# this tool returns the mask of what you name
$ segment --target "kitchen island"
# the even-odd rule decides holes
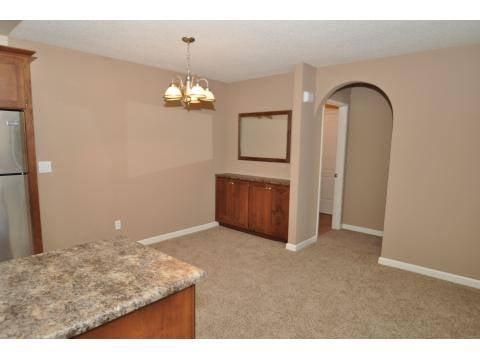
[[[0,263],[0,338],[70,338],[74,337],[93,338],[193,338],[195,314],[195,283],[205,275],[204,271],[161,252],[122,237],[111,240],[86,243],[75,247],[12,260]]]

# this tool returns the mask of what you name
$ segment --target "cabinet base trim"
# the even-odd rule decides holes
[[[290,251],[295,251],[293,252],[299,251],[304,248],[316,242],[317,241],[317,237],[316,235],[312,237],[301,242],[297,244],[293,244],[289,243],[286,244],[286,249]]]
[[[188,228],[168,233],[160,235],[137,241],[139,243],[143,245],[149,245],[157,243],[163,241],[179,237],[198,232],[213,228],[219,226],[219,224],[216,220],[212,222],[208,223]]]

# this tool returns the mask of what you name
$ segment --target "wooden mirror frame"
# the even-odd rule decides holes
[[[280,111],[257,112],[249,113],[239,113],[238,118],[238,160],[261,161],[265,162],[269,162],[290,163],[291,134],[292,110],[282,110]],[[282,159],[278,158],[270,158],[261,157],[241,156],[241,119],[244,117],[254,117],[273,116],[275,115],[287,115],[287,141],[286,146],[287,144],[286,158]]]

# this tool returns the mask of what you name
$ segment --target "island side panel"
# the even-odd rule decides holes
[[[75,338],[99,339],[126,338],[165,338],[182,338],[191,339],[195,338],[195,286],[193,285],[185,289],[114,320],[77,336]]]

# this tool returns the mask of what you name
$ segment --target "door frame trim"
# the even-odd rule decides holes
[[[325,105],[332,105],[337,106],[339,111],[337,137],[336,162],[336,167],[335,172],[339,175],[335,178],[334,189],[334,193],[332,217],[332,229],[340,230],[341,228],[344,182],[346,155],[348,120],[349,104],[332,100],[328,100],[322,109],[322,120],[320,146],[320,162],[318,178],[317,218],[316,229],[316,236],[318,236],[319,221],[320,213],[320,199],[321,189],[323,149],[324,145],[324,130],[325,126],[324,115]]]

